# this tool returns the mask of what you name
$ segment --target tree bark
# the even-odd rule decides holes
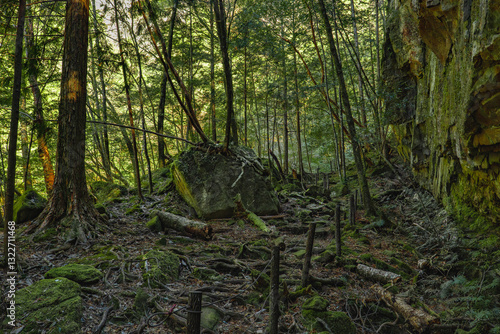
[[[391,293],[387,291],[381,286],[377,284],[371,287],[372,290],[389,306],[396,312],[404,317],[412,326],[417,332],[422,333],[426,331],[431,325],[440,323],[439,318],[430,315],[422,310],[414,308],[405,302],[402,298],[395,296]]]
[[[28,60],[27,64],[30,68],[29,81],[33,97],[34,105],[34,126],[36,130],[38,151],[38,155],[41,161],[44,174],[44,178],[47,196],[50,196],[53,188],[54,178],[54,171],[46,140],[47,127],[44,121],[42,99],[38,81],[38,68],[35,60],[30,60],[30,55],[34,54],[34,32],[32,19],[30,18],[27,23],[26,44],[26,53]]]
[[[362,264],[358,264],[357,269],[358,273],[362,276],[369,279],[373,280],[376,282],[382,283],[384,284],[392,282],[394,283],[400,280],[401,276],[395,273],[390,272],[370,267]]]
[[[238,137],[237,130],[235,126],[235,119],[233,101],[233,95],[234,93],[233,88],[232,73],[228,50],[228,38],[225,14],[224,0],[214,0],[214,11],[216,20],[216,24],[220,47],[224,72],[224,79],[226,95],[226,109],[227,113],[226,124],[226,130],[224,143],[226,150],[231,142],[234,146],[238,144]]]
[[[213,231],[211,226],[200,221],[196,221],[180,216],[167,212],[156,211],[152,214],[155,215],[159,218],[163,228],[169,228],[186,235],[195,237],[200,238],[206,240],[211,240],[213,236]]]
[[[66,7],[66,17],[63,59],[58,124],[59,130],[57,148],[57,166],[54,187],[46,207],[32,226],[37,228],[36,235],[46,227],[52,224],[71,228],[66,241],[76,240],[82,243],[87,242],[93,229],[93,225],[99,220],[99,214],[95,209],[88,192],[85,171],[85,145],[87,82],[89,0],[68,0]]]
[[[347,90],[342,69],[342,66],[333,37],[333,33],[323,0],[319,0],[320,8],[326,30],[331,53],[335,63],[336,72],[338,77],[341,95],[349,131],[351,139],[351,143],[359,182],[361,186],[361,190],[363,194],[364,208],[369,215],[374,215],[376,211],[372,200],[361,157],[361,152],[358,138],[356,132],[355,123],[352,114]]]
[[[116,25],[119,50],[121,61],[121,65],[122,69],[127,102],[129,117],[130,124],[132,128],[131,131],[132,141],[134,156],[133,162],[135,179],[138,192],[138,196],[142,199],[142,193],[139,168],[138,153],[136,136],[134,128],[134,123],[132,109],[129,87],[127,76],[126,65],[124,55],[122,48],[122,44],[120,31],[118,17],[118,13],[117,4],[116,0],[114,0],[115,21]]]
[[[14,72],[14,80],[12,102],[12,107],[10,125],[9,139],[8,162],[6,186],[5,203],[4,239],[4,258],[5,264],[7,264],[8,244],[8,222],[13,220],[13,209],[14,203],[15,181],[16,160],[17,138],[21,92],[22,70],[22,57],[23,39],[25,16],[26,4],[25,0],[20,0],[19,3],[17,28],[15,49]]]

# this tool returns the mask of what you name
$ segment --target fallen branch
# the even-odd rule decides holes
[[[387,291],[380,285],[376,284],[370,288],[390,307],[398,314],[407,320],[415,330],[421,333],[428,329],[429,326],[440,323],[439,318],[430,315],[422,310],[414,308],[405,302],[402,298],[398,297]]]
[[[390,282],[394,283],[401,279],[401,276],[392,272],[390,272],[370,267],[362,264],[358,264],[357,269],[358,273],[362,276],[369,279],[385,284]]]
[[[159,218],[161,225],[163,229],[168,228],[173,229],[183,234],[199,238],[206,240],[211,240],[213,236],[213,231],[211,226],[207,224],[200,221],[196,221],[180,216],[167,212],[158,211],[154,211],[152,216],[156,216]]]

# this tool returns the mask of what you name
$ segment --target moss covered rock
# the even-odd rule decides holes
[[[178,256],[170,252],[165,252],[158,250],[152,250],[142,256],[143,261],[143,269],[144,271],[143,278],[146,283],[149,281],[149,285],[153,288],[158,288],[166,284],[170,283],[174,280],[178,279],[180,265]]]
[[[80,285],[66,278],[59,277],[54,279],[46,279],[39,281],[28,287],[19,290],[16,295],[16,320],[24,326],[22,333],[33,334],[43,331],[49,334],[76,334],[81,333],[82,301],[80,295]]]
[[[98,203],[102,203],[105,204],[115,202],[119,202],[120,200],[119,198],[128,194],[128,191],[126,187],[119,185],[102,181],[97,181],[92,183],[90,187],[94,195],[97,199]]]
[[[208,307],[204,307],[202,308],[201,319],[201,326],[210,330],[214,330],[221,319],[222,316],[220,312],[215,309]]]
[[[313,296],[304,303],[302,307],[302,313],[307,327],[318,332],[325,331],[331,333],[354,334],[356,333],[356,328],[354,324],[347,314],[343,312],[338,312],[326,311],[329,303],[325,298],[318,296]],[[318,322],[317,318],[323,320]],[[329,327],[325,328],[325,323]]]
[[[266,173],[260,162],[252,150],[244,147],[231,148],[232,154],[228,155],[213,153],[192,149],[182,152],[172,164],[172,174],[176,188],[187,203],[192,206],[200,217],[207,219],[232,217],[235,207],[234,199],[238,193],[245,208],[258,215],[271,215],[279,212],[279,204],[276,194],[267,178]]]
[[[64,266],[50,269],[45,275],[46,278],[50,278],[63,277],[71,280],[81,284],[93,284],[99,281],[103,276],[102,272],[94,267],[90,265],[78,264],[69,264]]]
[[[43,210],[47,203],[47,200],[40,195],[34,190],[28,190],[21,196],[17,198],[14,205],[14,210],[13,215],[15,223],[23,223],[30,220],[35,219]]]

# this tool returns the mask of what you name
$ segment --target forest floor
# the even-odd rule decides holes
[[[18,248],[23,270],[19,278],[19,289],[42,279],[49,269],[88,259],[104,273],[104,279],[82,290],[83,306],[82,333],[94,333],[106,313],[104,333],[185,333],[183,319],[190,291],[203,291],[203,303],[218,311],[221,320],[207,333],[265,333],[269,322],[267,280],[270,268],[270,250],[276,238],[287,246],[281,254],[281,286],[286,285],[281,307],[280,333],[310,333],[302,315],[302,303],[316,293],[329,301],[328,310],[345,312],[355,324],[357,333],[417,333],[415,326],[384,303],[373,287],[376,283],[359,274],[355,266],[362,264],[401,274],[402,279],[384,287],[416,309],[440,318],[440,322],[427,329],[432,333],[454,333],[457,328],[470,329],[477,325],[487,332],[498,328],[500,272],[498,260],[487,257],[493,250],[479,247],[475,239],[469,239],[455,226],[455,222],[427,191],[423,190],[412,180],[411,173],[401,165],[396,170],[377,168],[371,171],[370,184],[377,206],[383,210],[392,223],[365,216],[363,210],[356,211],[356,225],[348,225],[348,196],[310,196],[308,192],[284,190],[279,193],[283,216],[267,220],[271,233],[263,233],[250,223],[230,220],[216,220],[207,222],[213,227],[214,237],[209,242],[184,236],[172,230],[153,232],[146,226],[152,209],[171,211],[189,216],[191,212],[174,191],[166,194],[147,196],[134,212],[125,213],[134,203],[135,197],[124,196],[105,207],[110,218],[96,239],[86,246],[78,245],[61,249],[62,240],[52,239],[35,243],[20,239]],[[177,254],[180,258],[179,279],[155,287],[144,279],[145,261],[138,261],[152,248]],[[292,294],[300,287],[301,271],[308,228],[310,222],[317,222],[313,256],[311,275],[319,279],[301,294]],[[334,246],[334,209],[337,202],[342,204],[342,258],[329,257],[325,250]],[[147,300],[139,310],[137,297],[139,289]],[[177,321],[163,315],[174,310]],[[114,310],[106,312],[114,304]]]

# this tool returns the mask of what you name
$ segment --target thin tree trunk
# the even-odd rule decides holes
[[[138,88],[140,104],[140,108],[141,120],[143,132],[143,150],[146,161],[148,173],[149,193],[152,194],[153,190],[153,183],[152,178],[151,163],[148,150],[147,143],[147,138],[145,130],[146,128],[145,116],[144,107],[144,101],[142,88],[143,78],[142,63],[137,38],[133,29],[135,28],[132,15],[132,20],[130,28],[131,36],[132,34],[134,48],[136,52],[137,62],[138,60],[139,75]]]
[[[13,220],[13,212],[15,185],[16,156],[17,144],[17,137],[19,117],[21,92],[22,70],[22,57],[23,39],[25,16],[26,4],[25,0],[20,0],[19,3],[17,28],[15,49],[14,72],[14,78],[12,102],[12,110],[11,114],[9,138],[8,161],[6,187],[5,204],[4,239],[4,263],[7,264],[8,244],[8,222]],[[10,271],[16,271],[13,267]]]
[[[93,22],[98,63],[98,69],[101,87],[102,103],[102,109],[97,106],[97,110],[103,112],[101,114],[103,122],[107,123],[107,100],[106,87],[104,79],[104,62],[102,49],[100,45],[100,33],[98,29],[97,20],[97,11],[96,7],[95,0],[92,0],[93,14]],[[102,156],[103,164],[108,182],[113,182],[113,179],[111,171],[111,165],[110,156],[109,141],[108,130],[106,125],[103,126],[102,141]],[[96,103],[99,103],[98,98]]]
[[[302,153],[301,128],[300,111],[300,105],[298,83],[298,76],[297,59],[296,52],[294,52],[294,72],[295,94],[296,121],[297,150],[299,175],[301,179],[304,172]],[[293,35],[293,40],[294,46],[296,42],[295,21],[295,9],[292,13]]]
[[[217,140],[217,126],[216,119],[215,96],[215,60],[214,49],[215,45],[214,40],[214,2],[215,1],[211,0],[210,5],[210,33],[211,31],[210,38],[210,99],[211,121],[212,135],[212,139],[215,143]]]
[[[132,109],[130,94],[130,88],[128,83],[126,65],[124,56],[122,48],[122,44],[120,31],[118,17],[117,1],[114,0],[114,5],[116,29],[122,69],[127,102],[129,117],[130,125],[134,128],[134,123]],[[136,138],[135,130],[131,128],[132,142],[134,154],[133,164],[136,184],[139,198],[141,199],[143,198],[142,193],[140,176],[137,145]]]
[[[339,83],[342,100],[346,115],[346,119],[351,137],[351,142],[358,178],[363,196],[364,206],[367,214],[372,215],[376,213],[376,211],[372,200],[361,157],[360,147],[356,132],[355,125],[351,110],[348,93],[346,87],[342,69],[342,66],[333,37],[333,33],[323,0],[319,0],[320,8],[326,30],[332,56],[334,60],[337,76]]]
[[[355,45],[355,52],[359,61],[356,61],[356,65],[358,70],[358,86],[360,97],[360,103],[362,123],[365,126],[367,126],[367,122],[366,113],[364,102],[364,94],[363,85],[362,72],[360,60],[359,42],[358,35],[356,19],[356,13],[354,5],[354,0],[351,0],[351,13],[353,28],[354,37]]]
[[[248,141],[247,120],[247,49],[246,42],[245,40],[244,53],[244,142],[245,146],[248,146]],[[248,39],[247,33],[246,31],[245,38]]]
[[[159,106],[158,121],[158,132],[163,134],[164,129],[165,107],[166,100],[166,96],[167,74],[164,74],[161,85],[161,94]],[[172,12],[170,19],[169,37],[168,41],[167,52],[170,58],[172,49],[173,39],[173,34],[178,4],[178,0],[175,0],[173,5]],[[164,139],[162,137],[158,137],[158,158],[160,167],[166,167],[166,162],[167,156],[165,153],[166,148]]]
[[[53,188],[54,178],[55,177],[50,155],[47,144],[46,138],[47,128],[44,121],[42,99],[37,77],[38,75],[38,68],[36,62],[36,60],[28,60],[28,65],[30,68],[28,79],[30,84],[34,103],[34,117],[35,119],[34,126],[36,130],[38,149],[38,155],[41,161],[44,174],[44,178],[47,196],[50,196]],[[30,55],[34,53],[34,32],[32,19],[30,17],[27,23],[26,46],[26,55],[28,59],[30,58]]]
[[[216,24],[220,47],[224,72],[224,79],[226,95],[226,109],[227,113],[226,124],[226,130],[224,144],[227,150],[231,142],[234,146],[238,144],[238,135],[235,126],[235,117],[233,103],[233,88],[232,73],[228,50],[228,38],[225,13],[224,0],[214,0],[214,11],[216,20]]]

